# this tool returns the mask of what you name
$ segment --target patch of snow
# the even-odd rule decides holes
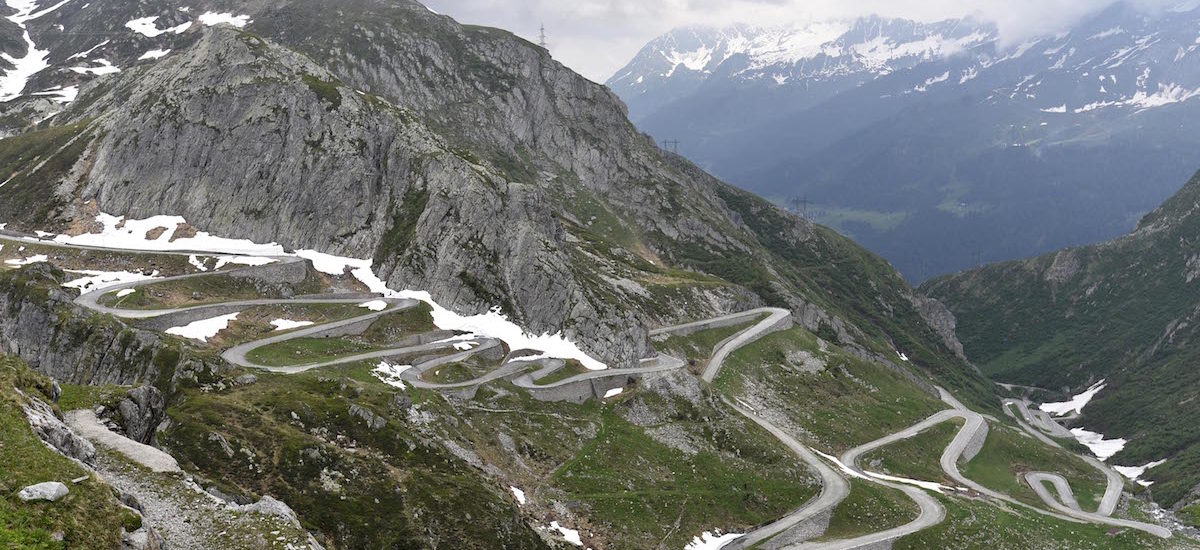
[[[525,505],[527,501],[524,491],[514,486],[510,486],[510,489],[516,499],[521,506]]]
[[[1072,397],[1070,401],[1051,403],[1046,403],[1040,404],[1038,408],[1043,411],[1058,416],[1065,416],[1073,411],[1077,414],[1081,414],[1083,409],[1097,393],[1106,387],[1105,380],[1101,380],[1084,391]]]
[[[110,43],[110,40],[106,39],[87,50],[82,52],[77,53],[70,56],[67,59],[85,58],[93,52],[93,51]]]
[[[63,2],[41,12],[33,13],[37,6],[37,2],[32,0],[5,0],[10,8],[17,9],[16,13],[7,17],[12,22],[22,30],[22,38],[25,43],[26,53],[22,58],[15,58],[5,53],[0,53],[0,58],[13,66],[0,77],[0,102],[6,102],[19,97],[31,77],[49,66],[47,59],[50,50],[38,50],[27,29],[25,23],[61,6]]]
[[[365,308],[371,311],[377,312],[382,311],[387,308],[388,304],[382,300],[373,300],[361,304],[357,307]]]
[[[390,298],[415,299],[431,306],[433,323],[440,329],[467,333],[473,338],[493,338],[503,341],[512,349],[530,349],[540,351],[548,357],[577,360],[589,370],[605,370],[607,366],[586,353],[561,333],[534,335],[511,321],[496,308],[482,314],[465,315],[444,308],[435,302],[428,291],[406,290],[394,291],[372,271],[373,260],[341,257],[309,250],[299,250],[292,255],[311,260],[318,271],[340,274],[348,270],[371,291]],[[183,217],[163,215],[137,220],[101,213],[95,218],[103,227],[100,233],[92,233],[75,236],[59,235],[53,240],[65,244],[148,251],[193,251],[256,256],[283,256],[288,255],[278,243],[260,244],[248,240],[215,237],[206,232],[198,232],[196,236],[171,240],[178,227],[187,223]],[[158,228],[166,229],[156,240],[146,238],[147,233]]]
[[[157,59],[161,58],[167,55],[172,50],[168,49],[163,50],[157,49],[153,49],[155,50],[150,50],[141,55],[137,60]]]
[[[705,531],[700,536],[694,537],[690,543],[685,546],[684,550],[718,550],[727,544],[731,541],[744,535],[740,533],[733,533],[721,534],[718,530],[715,534],[711,532]]]
[[[1100,32],[1088,37],[1087,40],[1101,39],[1125,33],[1125,31],[1119,26],[1117,26]]]
[[[405,385],[402,380],[401,373],[411,368],[411,365],[393,365],[382,360],[372,371],[372,375],[387,385],[400,389],[404,389]]]
[[[37,96],[46,96],[58,103],[68,103],[75,100],[78,95],[79,90],[78,86],[71,86],[67,87],[58,87],[49,89],[31,94]]]
[[[1151,462],[1141,466],[1112,466],[1113,469],[1132,481],[1137,482],[1143,486],[1148,487],[1154,482],[1138,479],[1148,470],[1163,464],[1167,461],[1164,459]]]
[[[195,255],[190,255],[188,260],[190,264],[198,270],[198,271],[205,272],[207,271],[207,269],[203,261],[202,261]]]
[[[553,530],[557,530],[566,541],[576,546],[584,546],[578,530],[568,528],[559,525],[557,521],[552,521],[549,527]]]
[[[179,336],[204,342],[226,328],[227,328],[230,321],[236,320],[240,312],[236,312],[230,314],[203,320],[193,322],[181,327],[173,327],[166,330],[165,333]]]
[[[624,387],[616,387],[618,388],[613,388],[605,392],[603,397],[605,399],[619,395],[623,393]]]
[[[846,474],[852,477],[867,480],[871,479],[869,477],[849,467],[843,463],[837,458],[831,455],[827,454],[815,449],[810,449],[815,453],[821,456],[827,460],[833,463]]]
[[[314,323],[310,321],[298,321],[282,319],[271,320],[270,324],[275,327],[275,331],[289,330],[313,325]]]
[[[901,360],[905,362],[909,362],[909,358],[908,357],[905,353],[901,352],[899,352],[899,356]]]
[[[117,292],[117,298],[122,298],[133,294],[137,292],[137,289],[133,288],[124,289]]]
[[[866,471],[864,472],[869,476],[877,479],[911,485],[942,494],[950,488],[938,483],[913,479]]]
[[[160,278],[157,271],[147,275],[125,271],[117,271],[113,272],[86,270],[65,270],[66,273],[77,274],[86,276],[63,283],[62,287],[74,288],[84,291],[90,291],[99,290],[126,283],[150,280]]]
[[[476,342],[458,342],[452,345],[457,350],[464,351],[469,350],[478,345]]]
[[[1067,108],[1065,102],[1063,105],[1056,107],[1044,108],[1039,110],[1045,113],[1067,113]]]
[[[217,262],[213,269],[218,270],[222,267],[230,264],[252,266],[258,266],[267,265],[276,261],[276,259],[259,256],[229,255],[222,255],[217,257]]]
[[[1078,442],[1088,447],[1094,455],[1102,461],[1106,460],[1124,448],[1127,441],[1120,438],[1105,440],[1103,435],[1080,428],[1072,428],[1070,431]]]
[[[77,67],[70,67],[69,70],[81,74],[90,74],[98,76],[120,72],[119,68],[111,64],[107,59],[100,58],[93,61],[99,65],[98,67],[85,67],[81,66]]]
[[[921,85],[919,85],[912,90],[921,93],[925,92],[931,86],[935,84],[947,81],[950,75],[949,70],[940,75],[929,78]]]
[[[35,263],[44,262],[48,261],[48,256],[44,255],[36,255],[21,259],[10,259],[5,261],[6,264],[16,266],[20,266],[29,265]]]
[[[960,85],[965,83],[977,77],[978,75],[978,70],[974,65],[963,72],[959,80]]]
[[[199,21],[206,26],[211,26],[224,23],[229,24],[235,27],[240,28],[244,27],[249,21],[249,15],[234,15],[230,13],[205,12],[199,16]]]

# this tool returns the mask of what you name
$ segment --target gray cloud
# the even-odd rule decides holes
[[[1082,17],[1105,8],[1118,0],[424,0],[430,8],[464,22],[504,28],[536,43],[540,25],[545,25],[551,51],[556,59],[592,79],[601,82],[631,59],[646,42],[675,27],[686,25],[724,25],[736,22],[769,25],[875,14],[924,21],[969,16],[996,23],[1006,42],[1019,42],[1038,35],[1056,32]],[[1155,10],[1182,3],[1178,0],[1129,0],[1145,10]]]

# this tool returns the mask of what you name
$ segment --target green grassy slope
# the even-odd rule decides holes
[[[1107,243],[1072,249],[1027,260],[998,264],[930,281],[920,290],[946,303],[958,318],[958,334],[970,358],[991,376],[999,380],[1057,389],[1068,387],[1076,391],[1103,377],[1109,384],[1086,409],[1084,421],[1089,429],[1131,441],[1110,463],[1136,465],[1168,457],[1168,464],[1150,471],[1155,496],[1168,505],[1180,500],[1200,479],[1200,408],[1186,405],[1200,394],[1200,381],[1193,366],[1200,357],[1197,308],[1200,303],[1200,216],[1195,210],[1200,202],[1200,177],[1196,177],[1159,209],[1147,215],[1133,234]]]

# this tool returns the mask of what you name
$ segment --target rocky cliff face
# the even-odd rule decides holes
[[[222,366],[192,357],[158,333],[131,328],[114,319],[94,316],[72,304],[73,294],[59,287],[65,279],[63,272],[47,264],[36,264],[19,270],[0,274],[0,339],[1,353],[21,358],[37,371],[63,382],[98,385],[110,384],[131,385],[152,383],[168,389],[172,388],[177,377],[203,377],[220,370]]]
[[[376,271],[394,288],[427,289],[440,303],[468,313],[498,306],[534,333],[563,331],[591,353],[614,366],[629,366],[649,352],[645,327],[768,303],[789,306],[810,329],[829,327],[845,343],[890,353],[895,345],[928,351],[921,364],[959,363],[908,300],[908,288],[889,266],[826,229],[794,217],[712,178],[677,156],[665,154],[627,120],[624,106],[612,93],[557,64],[544,50],[500,30],[463,26],[414,2],[357,1],[334,3],[299,1],[239,6],[248,21],[243,29],[195,24],[162,44],[175,47],[165,58],[140,62],[84,84],[78,97],[36,131],[14,138],[0,152],[12,181],[1,190],[0,217],[23,229],[80,227],[91,214],[80,206],[94,200],[104,212],[129,215],[180,214],[205,232],[374,259]],[[136,15],[162,17],[158,28],[188,19],[151,2]],[[138,43],[147,48],[164,39],[154,36]]]

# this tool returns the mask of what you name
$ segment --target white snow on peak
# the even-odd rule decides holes
[[[1189,100],[1200,95],[1200,89],[1189,89],[1174,83],[1165,84],[1159,83],[1156,91],[1152,93],[1144,89],[1138,91],[1132,96],[1126,97],[1119,100],[1094,102],[1073,110],[1077,114],[1112,107],[1131,107],[1140,111],[1164,106]]]
[[[1087,38],[1087,40],[1092,40],[1101,39],[1125,33],[1126,31],[1119,26],[1117,26],[1097,33],[1092,35]]]
[[[1070,431],[1074,436],[1077,441],[1089,448],[1094,455],[1101,460],[1106,460],[1124,448],[1127,440],[1121,438],[1109,439],[1104,439],[1104,435],[1079,428],[1072,428]]]
[[[1057,107],[1043,108],[1039,110],[1045,113],[1067,113],[1067,108],[1065,102],[1063,105]]]
[[[230,13],[205,12],[199,16],[199,21],[206,26],[211,26],[224,23],[240,28],[245,27],[249,20],[249,15],[234,15]]]
[[[947,81],[950,75],[949,71],[947,71],[939,75],[926,79],[924,83],[915,87],[913,91],[920,93],[925,92],[931,86],[935,84]]]
[[[1041,404],[1038,408],[1043,411],[1058,416],[1063,416],[1073,412],[1077,414],[1081,414],[1083,409],[1097,393],[1106,387],[1105,380],[1101,380],[1084,391],[1074,396],[1069,400],[1064,402],[1048,403]]]
[[[663,54],[667,61],[672,64],[672,68],[663,76],[667,77],[672,76],[677,69],[682,66],[692,71],[702,71],[711,61],[713,52],[712,48],[702,46],[698,50],[687,52],[679,52],[675,50],[670,51]]]
[[[221,331],[227,328],[229,322],[236,320],[240,312],[236,312],[227,315],[196,321],[180,327],[173,327],[166,330],[165,333],[205,342]]]
[[[141,55],[137,60],[157,59],[161,58],[167,55],[172,50],[168,49],[153,49],[155,50],[150,50]]]
[[[718,550],[727,544],[731,541],[744,535],[740,533],[729,533],[723,534],[719,531],[714,532],[705,531],[699,536],[693,537],[692,541],[685,546],[684,550]]]
[[[150,16],[129,21],[124,25],[133,31],[148,37],[156,37],[163,34],[170,33],[179,34],[187,30],[191,26],[192,22],[187,22],[177,26],[164,29],[158,29],[155,22],[159,16]]]

